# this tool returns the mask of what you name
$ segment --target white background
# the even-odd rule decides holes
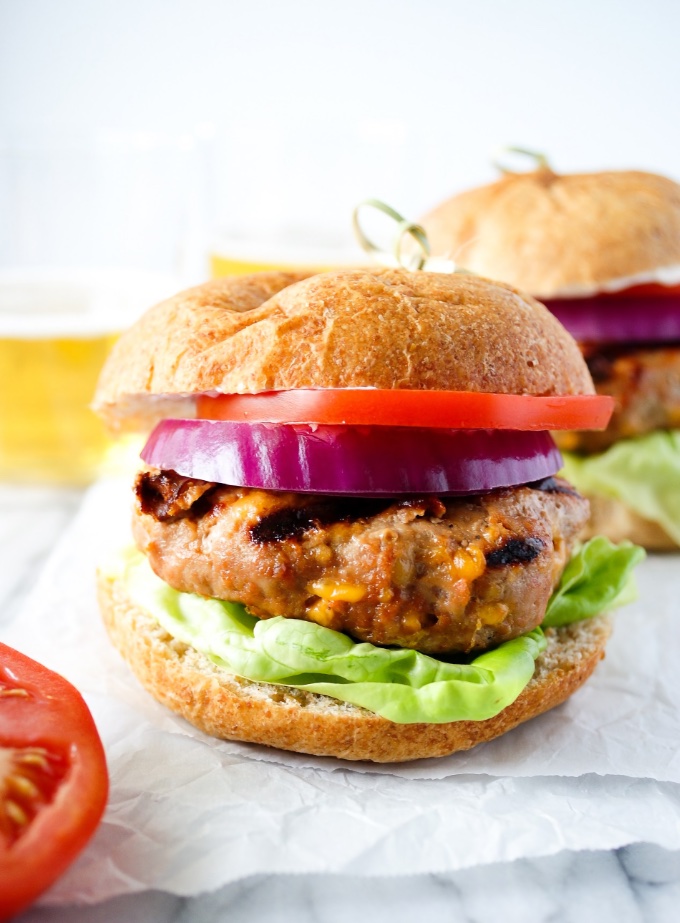
[[[569,4],[535,0],[419,0],[347,0],[343,2],[250,0],[0,0],[0,265],[110,265],[175,271],[199,266],[197,260],[218,233],[323,243],[348,241],[351,206],[367,195],[382,197],[413,217],[454,191],[495,177],[489,158],[499,145],[518,144],[546,151],[557,169],[646,168],[680,178],[680,4],[671,0],[570,0]]]
[[[415,216],[453,191],[495,177],[488,158],[496,146],[514,143],[545,150],[559,170],[641,167],[680,177],[680,4],[675,0],[486,0],[418,0],[314,2],[271,0],[0,0],[0,266],[42,263],[198,271],[202,250],[221,229],[262,239],[271,235],[345,239],[352,204],[374,194]],[[101,908],[57,911],[48,919],[234,919],[338,919],[338,912],[404,919],[425,909],[455,919],[676,919],[680,888],[676,854],[646,851],[646,868],[631,848],[617,853],[590,853],[481,869],[447,878],[371,881],[362,888],[355,879],[269,879],[182,905],[167,895],[153,893],[154,914],[138,900]],[[22,528],[8,527],[12,585],[25,589],[36,576],[35,549],[56,535],[59,516],[41,496],[33,516],[25,518],[25,496],[10,490]]]

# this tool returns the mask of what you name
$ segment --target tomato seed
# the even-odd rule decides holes
[[[7,799],[4,804],[5,813],[9,820],[13,822],[18,827],[23,827],[28,823],[29,817],[22,807],[14,801],[10,799]]]
[[[39,799],[41,795],[40,789],[28,778],[24,776],[13,775],[6,777],[6,784],[7,788],[16,794],[29,799]]]

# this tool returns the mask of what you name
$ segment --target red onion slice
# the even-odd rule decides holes
[[[578,341],[593,343],[638,342],[666,342],[680,340],[680,295],[647,296],[643,295],[622,295],[575,299],[557,299],[544,301],[546,306]]]
[[[538,431],[419,429],[408,427],[358,427],[286,425],[199,420],[164,420],[156,426],[141,454],[146,464],[163,469],[171,469],[184,476],[236,486],[300,492],[378,496],[406,494],[467,494],[536,481],[554,475],[562,466],[561,456],[548,432]]]

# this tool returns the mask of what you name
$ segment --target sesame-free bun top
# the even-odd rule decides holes
[[[95,398],[95,408],[114,426],[136,424],[184,395],[206,392],[245,393],[306,388],[365,388],[474,391],[542,395],[594,394],[591,378],[574,340],[541,304],[507,285],[468,275],[358,269],[331,272],[304,278],[286,273],[266,273],[214,281],[184,292],[148,311],[117,343],[103,371]]]
[[[637,281],[665,281],[664,270],[680,282],[680,185],[665,177],[638,171],[559,175],[545,166],[533,172],[506,175],[495,183],[464,192],[438,206],[421,220],[435,255],[449,257],[471,271],[497,278],[544,298],[595,293],[600,290],[620,288]]]

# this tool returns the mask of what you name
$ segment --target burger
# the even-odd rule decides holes
[[[443,755],[486,741],[565,700],[586,680],[602,657],[610,627],[604,611],[631,599],[632,570],[642,550],[599,537],[577,548],[576,538],[588,518],[588,502],[557,473],[562,461],[548,430],[606,426],[612,399],[597,396],[576,342],[543,306],[509,286],[470,276],[376,269],[340,271],[305,277],[276,272],[209,282],[153,307],[117,344],[101,376],[95,406],[114,429],[158,420],[145,446],[134,486],[133,544],[99,571],[99,599],[110,638],[152,695],[208,734],[290,750],[355,760],[396,761]]]
[[[591,519],[586,534],[605,534],[616,540],[631,539],[653,550],[676,550],[680,544],[680,185],[667,178],[644,172],[605,172],[581,175],[560,175],[544,164],[530,173],[509,173],[493,184],[461,193],[438,207],[423,219],[434,252],[450,255],[472,271],[502,279],[529,292],[544,302],[579,342],[598,393],[614,397],[615,407],[609,428],[604,432],[579,432],[557,435],[558,444],[565,450],[566,476],[591,500]]]

